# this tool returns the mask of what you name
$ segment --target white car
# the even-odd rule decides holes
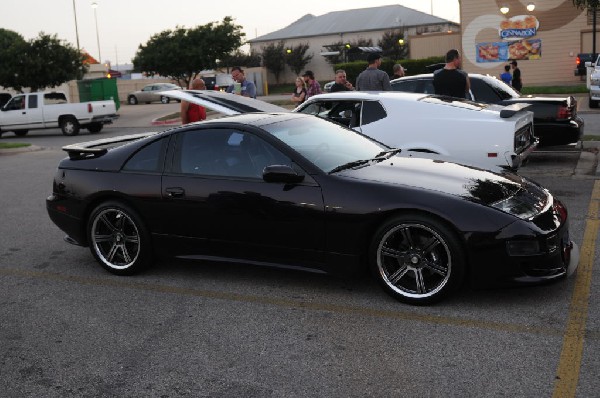
[[[507,106],[484,104],[432,95],[394,92],[360,92],[353,91],[316,95],[292,111],[313,115],[340,123],[391,147],[428,154],[442,155],[441,158],[488,169],[495,169],[499,167],[517,169],[537,146],[537,140],[533,133],[533,114],[525,110],[528,105],[518,104]],[[261,101],[222,93],[185,90],[163,93],[174,98],[187,100],[228,115],[251,112],[285,112],[289,110]]]
[[[594,68],[592,73],[590,77],[589,105],[590,108],[597,108],[600,101],[600,56],[598,56],[595,63],[590,65],[585,66],[593,66]]]

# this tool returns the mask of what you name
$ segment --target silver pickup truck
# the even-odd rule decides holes
[[[63,134],[68,136],[77,135],[81,128],[86,128],[92,133],[96,133],[102,130],[103,126],[111,123],[120,116],[116,113],[116,106],[114,100],[95,101],[79,103],[69,103],[65,94],[61,92],[33,92],[35,93],[18,94],[11,98],[0,110],[0,136],[5,132],[11,131],[18,136],[26,135],[29,130],[37,129],[60,128]]]

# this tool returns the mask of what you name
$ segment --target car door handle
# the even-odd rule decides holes
[[[176,198],[185,196],[185,191],[183,188],[179,187],[170,187],[165,189],[166,192],[168,197],[172,198]]]

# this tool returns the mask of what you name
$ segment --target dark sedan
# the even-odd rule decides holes
[[[368,266],[386,292],[402,301],[414,304],[430,303],[439,300],[468,280],[474,286],[539,283],[563,278],[578,265],[578,248],[569,239],[567,208],[544,188],[513,173],[500,174],[437,160],[394,156],[398,152],[337,124],[308,115],[289,113],[251,113],[183,126],[159,133],[114,138],[64,147],[70,156],[60,162],[46,206],[50,219],[67,234],[66,241],[90,247],[91,253],[106,270],[119,275],[133,274],[152,264],[156,253],[186,258],[303,268],[341,274],[354,273]]]
[[[540,141],[538,147],[569,144],[578,142],[581,138],[584,128],[584,121],[577,114],[577,101],[571,96],[558,98],[552,97],[545,97],[523,96],[510,86],[496,78],[488,75],[474,74],[469,74],[471,89],[471,99],[478,102],[506,105],[517,103],[526,103],[531,105],[530,109],[534,114],[534,132]],[[392,89],[396,91],[434,94],[433,81],[433,74],[423,74],[396,79],[391,81]]]

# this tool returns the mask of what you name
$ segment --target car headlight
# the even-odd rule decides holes
[[[525,220],[531,219],[532,218],[539,214],[539,209],[535,206],[528,203],[520,200],[516,197],[511,197],[492,204],[492,206],[502,211],[513,215]]]

